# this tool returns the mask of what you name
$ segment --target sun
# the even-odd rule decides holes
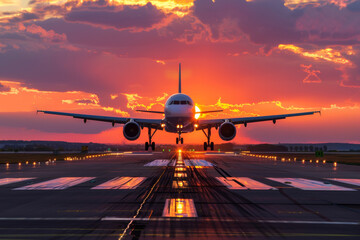
[[[200,112],[201,112],[200,108],[197,106],[195,106],[195,110],[196,114],[195,115],[195,119],[199,119],[200,115],[199,111]]]

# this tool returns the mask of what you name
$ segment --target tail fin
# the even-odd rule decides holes
[[[181,93],[181,63],[179,63],[179,85],[178,92]]]

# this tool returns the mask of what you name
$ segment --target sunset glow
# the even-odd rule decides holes
[[[257,0],[219,1],[197,0],[141,0],[69,1],[65,0],[37,1],[6,1],[0,1],[0,115],[0,135],[2,140],[54,140],[84,142],[129,143],[122,135],[122,125],[89,121],[85,124],[77,119],[36,114],[36,110],[47,110],[131,118],[161,118],[167,98],[178,91],[178,63],[182,62],[182,91],[196,101],[196,111],[224,110],[216,113],[195,114],[195,119],[214,118],[250,117],[322,110],[322,116],[309,116],[278,121],[276,125],[267,122],[259,123],[237,128],[236,143],[291,142],[360,142],[357,129],[360,118],[360,19],[359,0],[277,0],[271,1]],[[182,135],[186,143],[201,143],[206,139],[201,131]],[[159,130],[153,138],[158,143],[175,142],[175,135]],[[144,129],[137,143],[146,142],[147,134]],[[217,132],[213,129],[213,142],[221,142]],[[157,111],[161,114],[142,113],[136,110]]]

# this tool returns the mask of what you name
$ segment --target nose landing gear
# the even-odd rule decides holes
[[[176,144],[179,144],[179,141],[182,145],[184,141],[183,138],[176,138]]]

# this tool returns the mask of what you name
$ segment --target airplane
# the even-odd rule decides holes
[[[143,128],[148,128],[148,142],[145,142],[145,149],[147,152],[150,147],[154,152],[156,143],[152,141],[153,137],[157,130],[164,130],[167,132],[179,134],[176,140],[176,144],[183,144],[185,140],[180,136],[184,133],[188,133],[201,130],[205,135],[207,140],[204,144],[204,150],[210,149],[214,151],[214,142],[211,141],[211,129],[214,128],[218,131],[220,138],[225,141],[229,141],[235,138],[236,134],[236,129],[235,125],[242,124],[246,127],[250,123],[266,121],[271,121],[275,124],[277,120],[298,116],[311,115],[316,113],[320,113],[320,111],[305,112],[289,114],[264,116],[233,118],[209,119],[199,119],[199,115],[208,113],[219,112],[223,110],[201,111],[196,111],[194,101],[187,95],[182,93],[181,84],[181,64],[179,64],[179,69],[178,92],[170,96],[167,100],[164,107],[164,111],[156,111],[138,110],[136,111],[158,114],[163,114],[165,118],[159,119],[129,118],[104,116],[69,113],[39,110],[36,112],[41,112],[45,114],[50,114],[68,116],[79,119],[83,119],[84,123],[90,120],[108,122],[113,126],[116,124],[124,124],[123,129],[123,134],[126,139],[132,141],[138,139]]]

